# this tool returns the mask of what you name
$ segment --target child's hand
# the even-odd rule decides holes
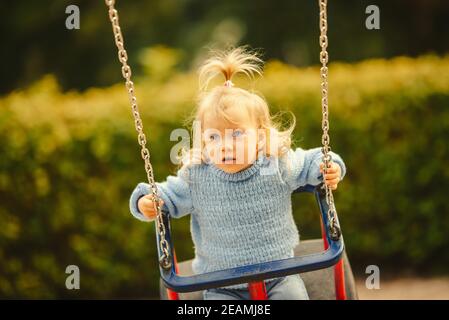
[[[340,166],[336,163],[332,162],[329,163],[330,167],[327,169],[327,173],[325,177],[325,183],[330,186],[332,190],[336,190],[339,182],[340,182],[341,178],[341,170]],[[323,162],[320,165],[320,172],[323,172],[324,166]]]
[[[153,200],[153,196],[154,195],[150,194],[140,198],[138,201],[138,208],[141,213],[146,217],[150,219],[155,219],[157,214],[157,212],[155,206],[155,201]],[[161,207],[162,207],[164,203],[162,199],[161,198],[159,202]]]

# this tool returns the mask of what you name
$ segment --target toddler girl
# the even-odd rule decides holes
[[[191,231],[195,252],[192,268],[196,274],[293,257],[294,248],[299,244],[298,230],[292,215],[291,195],[294,190],[307,184],[318,185],[323,181],[320,147],[308,150],[299,148],[291,149],[291,136],[295,122],[286,130],[281,130],[270,115],[266,101],[259,95],[237,87],[231,81],[234,75],[240,73],[250,76],[261,74],[261,61],[259,57],[242,46],[228,51],[219,53],[205,61],[200,70],[200,85],[204,89],[216,75],[224,75],[225,85],[218,85],[210,91],[203,90],[194,118],[200,126],[201,137],[200,148],[193,148],[184,153],[182,165],[175,176],[169,176],[165,182],[157,183],[158,193],[162,201],[162,210],[174,219],[191,214]],[[268,298],[289,300],[308,299],[307,291],[299,274],[279,278],[265,280]],[[140,221],[154,221],[156,214],[148,183],[139,183],[131,195],[130,202],[131,213]],[[203,290],[204,299],[250,299],[246,283],[226,287]],[[337,154],[331,152],[332,161],[324,181],[334,189],[346,173],[345,164]]]

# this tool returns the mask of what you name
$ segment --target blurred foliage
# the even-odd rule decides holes
[[[0,296],[11,298],[116,298],[157,297],[159,276],[153,223],[146,224],[133,219],[128,210],[128,199],[136,184],[146,179],[124,85],[119,84],[103,89],[93,88],[81,93],[73,91],[63,93],[54,76],[48,75],[24,90],[15,91],[0,100]],[[330,102],[331,144],[347,163],[348,172],[335,196],[348,251],[358,273],[368,264],[419,271],[447,271],[449,238],[449,210],[446,193],[449,188],[449,170],[445,163],[449,156],[449,73],[449,57],[424,56],[416,59],[399,57],[391,60],[369,60],[353,65],[334,63],[330,65]],[[169,161],[170,149],[176,142],[168,142],[170,133],[191,113],[196,95],[197,81],[196,74],[170,72],[179,55],[166,47],[149,53],[153,57],[164,56],[165,66],[160,77],[138,79],[136,90],[152,156],[152,161],[157,181],[161,181],[177,169]],[[265,76],[254,83],[254,88],[265,96],[273,111],[290,110],[297,116],[296,145],[306,148],[318,146],[321,140],[319,73],[318,68],[297,68],[272,60],[266,65]],[[312,197],[294,195],[295,217],[303,239],[320,236],[317,208]],[[179,261],[194,257],[188,218],[173,221],[175,245]],[[65,287],[65,268],[73,263],[81,269],[81,290],[68,291]],[[236,85],[252,88],[248,83],[237,79]],[[172,52],[168,56],[160,54],[159,50]]]
[[[177,50],[160,45],[156,45],[158,46],[151,47],[141,50],[140,58],[139,60],[141,64],[144,68],[145,75],[149,77],[155,81],[162,81],[167,79],[175,70],[176,65],[178,64],[182,56],[181,50]]]
[[[131,1],[117,0],[116,6],[120,13],[120,20],[131,64],[135,66],[135,74],[144,74],[147,65],[136,65],[141,49],[158,45],[178,48],[183,55],[176,67],[183,72],[195,67],[196,61],[202,61],[206,47],[247,44],[255,48],[263,48],[265,60],[278,59],[297,66],[307,66],[318,62],[318,1],[284,0],[280,2],[271,0],[248,1],[234,0],[135,0]],[[117,57],[111,29],[104,0],[49,0],[31,1],[0,1],[0,12],[7,12],[0,21],[2,33],[2,45],[5,49],[0,51],[1,69],[5,76],[0,78],[0,95],[19,87],[25,87],[48,73],[55,74],[63,90],[108,86],[120,80],[120,74],[116,72]],[[359,61],[374,57],[415,56],[431,52],[443,54],[449,51],[449,42],[444,40],[449,32],[447,17],[449,13],[449,2],[444,0],[347,0],[343,1],[329,1],[328,9],[330,54],[332,61]],[[67,30],[64,22],[68,16],[65,12],[67,5],[77,5],[80,10],[80,30]],[[367,5],[378,5],[380,12],[380,30],[367,30],[365,26]]]

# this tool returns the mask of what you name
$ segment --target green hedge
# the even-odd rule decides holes
[[[157,297],[158,277],[154,224],[141,223],[131,217],[128,208],[129,195],[137,183],[146,180],[125,90],[122,84],[104,89],[92,89],[82,93],[60,91],[54,77],[48,76],[27,89],[14,92],[0,99],[0,296],[8,298],[98,298]],[[449,210],[446,193],[449,188],[449,168],[445,160],[449,159],[449,72],[449,57],[424,56],[416,59],[371,60],[354,65],[332,63],[330,70],[331,145],[346,161],[348,173],[335,195],[349,256],[355,265],[356,272],[363,273],[365,264],[422,271],[446,271],[449,260]],[[165,82],[137,79],[137,93],[151,150],[156,179],[160,181],[176,169],[169,161],[170,131],[180,126],[194,106],[197,81],[195,73],[173,75]],[[290,110],[297,116],[296,145],[308,148],[320,145],[320,109],[319,72],[317,68],[297,69],[275,61],[267,64],[264,78],[256,82],[256,89],[266,97],[273,111]],[[294,196],[295,216],[303,239],[319,236],[319,225],[316,205],[311,197]],[[178,259],[183,260],[194,256],[189,231],[189,218],[173,221]],[[65,267],[71,264],[79,265],[81,272],[81,291],[65,289]],[[236,81],[241,87],[248,84]]]

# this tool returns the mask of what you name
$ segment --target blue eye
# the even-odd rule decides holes
[[[234,130],[233,135],[231,136],[235,137],[239,137],[243,135],[243,132],[240,130]]]
[[[215,133],[210,135],[209,136],[209,140],[214,141],[220,140],[219,139],[219,135]]]

